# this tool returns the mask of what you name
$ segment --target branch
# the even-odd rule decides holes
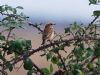
[[[37,24],[28,23],[29,25],[34,27],[40,31],[40,32],[44,32],[43,31],[39,26],[38,28]]]
[[[6,49],[4,48],[7,48],[8,41],[12,31],[14,28],[9,28],[9,30],[6,41],[5,46],[3,49],[4,53],[3,52],[3,56],[5,59]],[[6,60],[3,60],[2,69],[2,71],[4,71],[5,64]],[[3,73],[1,74],[4,75]]]
[[[10,27],[9,30],[9,32],[7,36],[6,45],[8,44],[8,41],[10,37],[12,30],[16,27]]]
[[[33,66],[42,74],[40,75],[44,75],[45,74],[41,71],[42,70],[38,68],[37,65],[36,66],[33,62]]]
[[[42,46],[36,49],[30,49],[33,51],[29,51],[29,55],[25,56],[27,57],[31,57],[30,56],[37,52],[42,51],[47,48],[52,47],[52,46],[60,44],[65,43],[66,46],[66,43],[74,40],[86,40],[88,38],[82,38],[84,37],[80,38],[70,38],[69,40],[65,39],[67,40],[57,41],[56,42],[45,45]],[[10,61],[12,65],[13,65],[21,61],[21,60],[25,60],[24,59],[25,54],[22,55],[16,58],[9,61],[9,63]],[[100,40],[100,38],[92,38],[89,40]],[[4,68],[7,69],[7,67]],[[6,64],[6,63],[5,62],[5,64]]]
[[[87,31],[88,29],[99,17],[100,16],[96,16],[93,20],[92,22],[91,20],[91,22],[86,29]]]
[[[66,65],[63,59],[62,58],[60,53],[58,51],[57,54],[63,66],[63,71],[64,69],[67,73]],[[64,45],[63,43],[63,47],[65,47],[66,46],[66,42]],[[55,48],[55,45],[53,45],[53,48]],[[59,47],[59,44],[56,45]],[[52,44],[52,43],[51,42],[51,44]]]
[[[63,69],[67,72],[66,66],[65,63],[62,58],[60,54],[58,53],[60,52],[57,53],[62,63],[63,67]]]

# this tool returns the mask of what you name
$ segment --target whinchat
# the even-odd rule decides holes
[[[42,37],[42,45],[45,44],[46,41],[50,41],[51,42],[54,36],[54,29],[53,25],[54,25],[56,24],[49,23],[47,24],[46,25],[43,32]]]

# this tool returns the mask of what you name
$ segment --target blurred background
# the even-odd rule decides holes
[[[25,14],[30,17],[30,21],[34,23],[44,23],[44,24],[48,22],[52,22],[56,23],[57,28],[60,29],[65,28],[63,27],[67,26],[72,23],[76,21],[76,22],[86,24],[90,22],[93,18],[92,13],[94,10],[99,10],[100,8],[100,6],[96,5],[89,5],[89,1],[87,0],[0,0],[0,5],[8,4],[9,5],[14,7],[19,6],[21,6],[25,9],[21,11],[25,13],[23,14]]]

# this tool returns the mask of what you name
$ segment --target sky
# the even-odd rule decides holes
[[[89,5],[89,1],[87,0],[0,0],[0,5],[8,4],[9,5],[14,7],[19,6],[25,7],[24,8],[23,12],[28,16],[29,16],[31,21],[36,22],[55,22],[59,24],[63,24],[62,25],[71,23],[77,21],[75,22],[84,23],[89,23],[94,17],[92,16],[92,12],[95,10],[100,10],[100,6],[98,5]]]

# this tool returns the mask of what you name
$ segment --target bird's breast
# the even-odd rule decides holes
[[[51,37],[50,35],[49,40],[52,40],[54,37],[54,32],[52,32]]]

